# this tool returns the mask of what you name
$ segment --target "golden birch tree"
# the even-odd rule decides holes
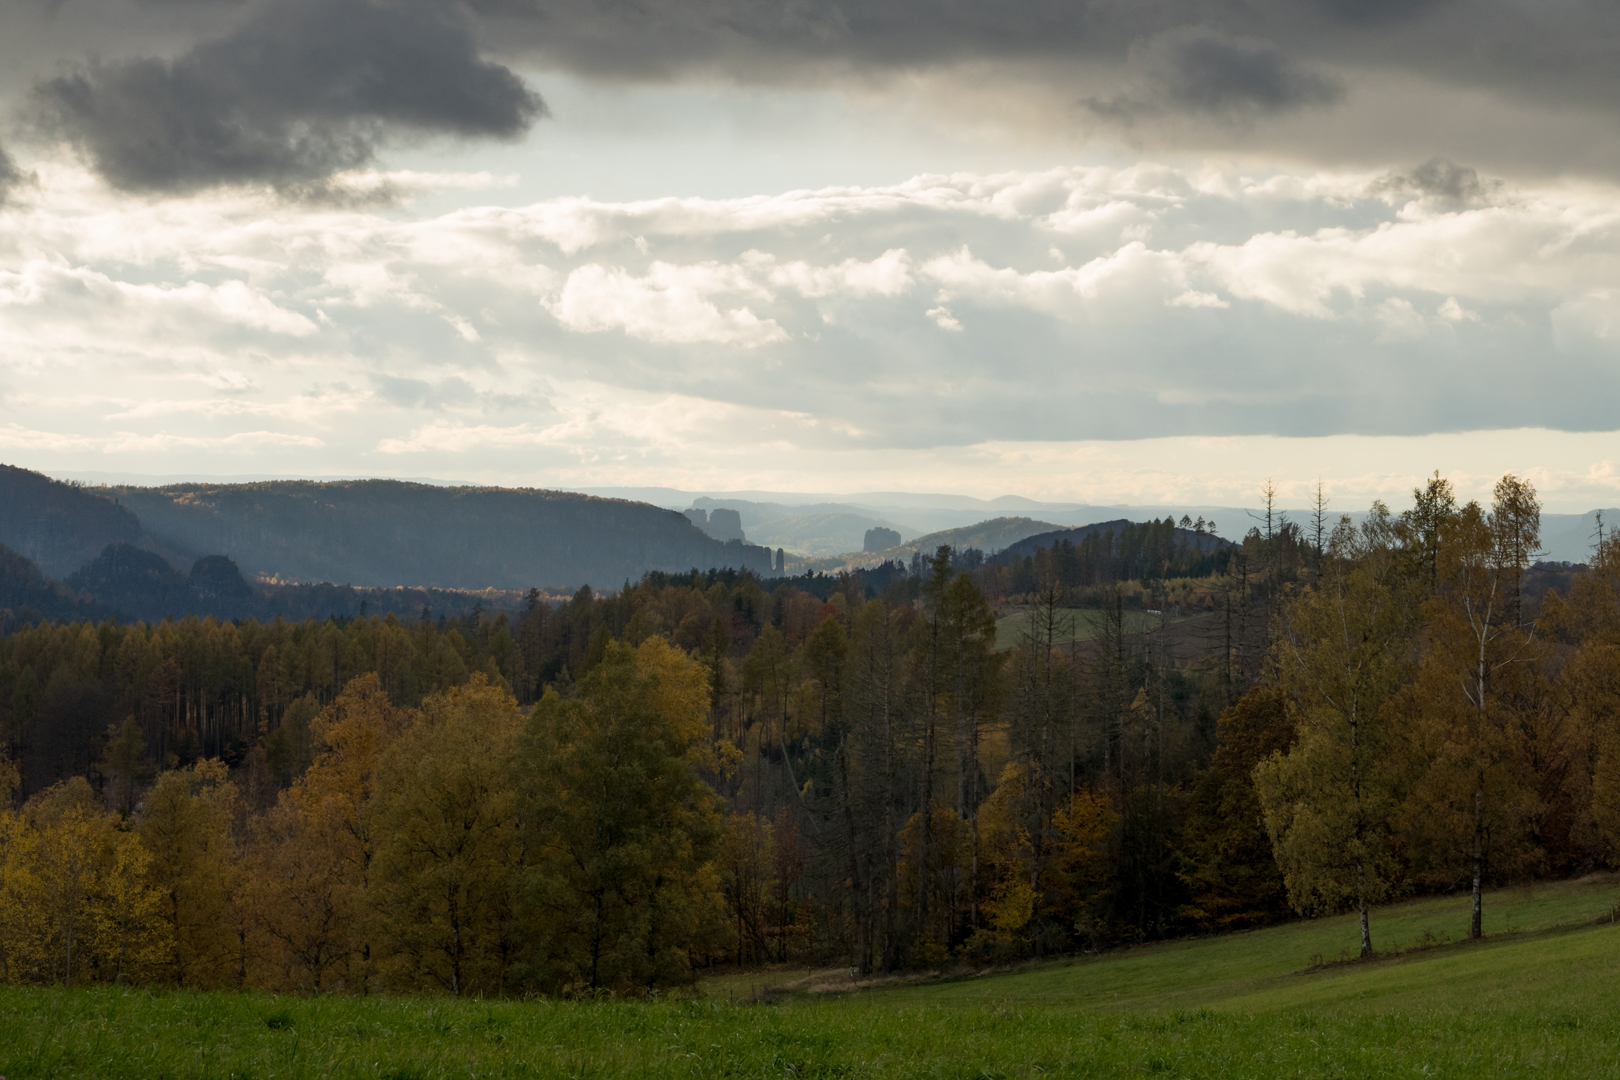
[[[1491,861],[1507,865],[1525,853],[1527,827],[1537,811],[1537,787],[1530,765],[1522,705],[1525,681],[1533,678],[1538,649],[1534,626],[1523,619],[1519,592],[1521,576],[1537,546],[1540,510],[1530,483],[1508,475],[1496,484],[1494,504],[1488,513],[1472,501],[1440,528],[1436,592],[1424,606],[1426,631],[1423,655],[1413,692],[1413,744],[1421,765],[1406,814],[1410,834],[1428,845],[1428,860],[1439,869],[1459,868],[1469,881],[1472,900],[1469,937],[1482,937],[1482,889]]]
[[[1254,768],[1254,785],[1291,904],[1300,912],[1332,911],[1350,904],[1359,914],[1361,956],[1372,955],[1369,907],[1384,897],[1395,865],[1388,839],[1398,776],[1391,759],[1392,740],[1387,706],[1408,668],[1417,586],[1394,550],[1389,515],[1378,506],[1360,530],[1344,518],[1335,529],[1319,577],[1286,607],[1281,635],[1273,653],[1281,682],[1290,694],[1298,736],[1287,752],[1277,752]]]

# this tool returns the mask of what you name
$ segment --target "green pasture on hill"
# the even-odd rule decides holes
[[[1062,610],[1061,614],[1068,624],[1064,631],[1056,635],[1056,644],[1090,641],[1098,635],[1104,616],[1101,608],[1073,608]],[[1003,651],[1017,646],[1023,633],[1029,629],[1030,617],[1028,609],[1004,615],[996,621],[996,651]],[[1129,634],[1145,633],[1161,626],[1161,617],[1138,609],[1128,609],[1123,612],[1124,631]],[[1170,624],[1183,623],[1193,616],[1184,615],[1169,617]]]
[[[14,988],[0,989],[0,1074],[9,1077],[185,1078],[696,1077],[1174,1077],[1201,1078],[1610,1077],[1620,1075],[1620,925],[1611,924],[1620,884],[1603,878],[1489,895],[1484,943],[1455,942],[1468,925],[1466,899],[1427,900],[1383,909],[1374,918],[1375,944],[1388,949],[1434,946],[1372,962],[1309,967],[1355,945],[1354,923],[1343,917],[1026,967],[1014,972],[836,993],[783,993],[760,1005],[746,1004],[762,981],[803,979],[803,971],[708,980],[702,999],[652,1003],[300,998],[253,994]]]

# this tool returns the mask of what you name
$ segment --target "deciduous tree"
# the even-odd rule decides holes
[[[1389,843],[1389,822],[1397,804],[1397,778],[1387,705],[1407,670],[1416,603],[1409,575],[1403,575],[1388,516],[1378,507],[1359,530],[1344,518],[1334,530],[1321,577],[1291,602],[1274,656],[1295,711],[1298,738],[1287,752],[1277,752],[1254,769],[1255,787],[1291,903],[1302,912],[1333,910],[1349,903],[1359,914],[1362,956],[1373,953],[1368,908],[1383,898],[1396,865]]]
[[[528,968],[532,982],[547,991],[645,993],[691,981],[690,956],[717,901],[717,883],[707,866],[720,832],[718,801],[693,768],[707,728],[708,678],[703,666],[654,636],[635,650],[613,642],[568,699],[552,691],[532,710],[517,763],[522,802],[525,869],[520,884],[520,919],[531,949]]]
[[[420,712],[383,753],[376,772],[375,824],[377,841],[376,867],[369,891],[383,947],[390,957],[384,972],[390,984],[403,988],[438,990],[452,995],[505,993],[514,948],[510,935],[512,874],[517,864],[517,799],[509,769],[522,719],[510,692],[475,673],[469,684],[426,699]]]

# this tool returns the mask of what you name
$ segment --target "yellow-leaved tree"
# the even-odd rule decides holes
[[[113,984],[142,983],[160,979],[175,945],[164,917],[165,893],[151,881],[153,859],[137,835],[113,819],[103,818],[103,868],[87,907],[88,952],[97,980]]]
[[[1405,813],[1413,850],[1423,856],[1440,882],[1469,881],[1472,898],[1469,937],[1482,937],[1482,890],[1488,869],[1512,871],[1533,852],[1529,828],[1539,808],[1538,783],[1531,763],[1529,707],[1539,694],[1540,646],[1535,627],[1521,612],[1520,579],[1536,549],[1539,535],[1539,506],[1532,485],[1510,474],[1498,482],[1490,511],[1471,501],[1440,528],[1435,592],[1425,605],[1426,641],[1412,694],[1414,723],[1412,741],[1418,775]]]
[[[514,946],[510,932],[512,875],[517,863],[517,808],[510,770],[522,718],[511,692],[477,672],[467,684],[426,699],[420,711],[383,753],[377,767],[373,826],[377,840],[376,868],[369,888],[387,984],[404,989],[435,990],[457,995],[500,995],[509,987]]]
[[[173,945],[167,964],[169,977],[180,986],[206,988],[240,985],[244,955],[243,927],[236,899],[240,873],[240,859],[233,831],[238,794],[222,761],[208,758],[187,768],[162,772],[147,795],[138,822],[138,835],[152,857],[151,878],[163,891],[162,917]]]
[[[309,725],[309,737],[318,751],[312,763],[255,824],[244,897],[255,944],[257,982],[273,989],[321,992],[338,989],[360,992],[366,989],[372,951],[368,946],[368,898],[377,846],[377,824],[372,809],[376,770],[383,752],[411,716],[392,704],[376,673],[355,678]]]
[[[169,943],[161,912],[161,891],[149,882],[149,857],[138,839],[117,816],[101,812],[98,799],[83,777],[74,777],[34,795],[18,813],[0,809],[0,981],[73,984],[158,978]],[[8,802],[17,776],[7,763],[0,763],[0,801]]]
[[[38,889],[36,882],[38,835],[26,818],[10,809],[20,782],[19,772],[10,757],[0,756],[0,981],[10,984],[31,981],[44,962],[45,929],[42,909],[35,899]]]
[[[1254,768],[1254,786],[1292,905],[1304,914],[1353,907],[1359,914],[1361,956],[1373,953],[1368,908],[1385,896],[1395,865],[1389,837],[1399,778],[1388,705],[1407,669],[1421,582],[1401,557],[1392,520],[1377,504],[1359,530],[1345,517],[1334,530],[1317,580],[1288,605],[1274,656],[1297,723],[1297,738],[1287,753],[1277,752]]]

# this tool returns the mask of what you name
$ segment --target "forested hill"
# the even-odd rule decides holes
[[[110,544],[140,542],[142,526],[136,515],[103,493],[52,479],[36,472],[0,464],[0,543],[38,566],[45,575],[56,578],[65,577],[101,553]]]
[[[732,567],[770,573],[772,552],[760,546],[711,539],[679,513],[640,503],[545,490],[439,486],[384,480],[330,482],[282,481],[241,484],[190,484],[151,488],[123,487],[106,490],[134,513],[157,545],[190,557],[225,553],[249,576],[382,587],[401,585],[472,589],[617,587],[648,572]]]
[[[1216,571],[1214,556],[1234,545],[1203,528],[1202,518],[1195,527],[1183,527],[1169,517],[1137,523],[1122,519],[1040,533],[1022,539],[999,552],[992,561],[1004,566],[1041,559],[1043,551],[1060,563],[1058,575],[1065,585],[1092,584],[1098,580],[1166,576],[1199,576]]]

